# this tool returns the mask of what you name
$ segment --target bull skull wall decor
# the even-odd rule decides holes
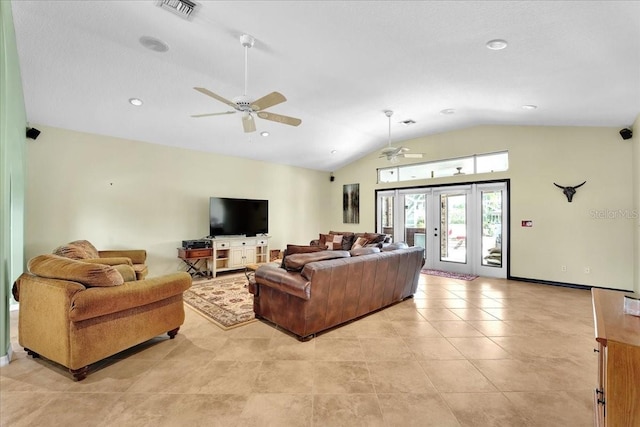
[[[572,199],[575,194],[577,189],[586,183],[586,181],[584,181],[584,182],[578,185],[571,187],[573,186],[561,186],[555,183],[554,184],[554,185],[563,190],[564,195],[567,197],[568,202],[572,202]]]

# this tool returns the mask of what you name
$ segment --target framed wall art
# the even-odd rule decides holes
[[[343,223],[350,224],[359,224],[359,184],[347,184],[343,185]]]

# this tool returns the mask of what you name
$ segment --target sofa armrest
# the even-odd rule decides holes
[[[306,300],[310,300],[310,282],[296,272],[289,272],[281,268],[270,265],[265,265],[257,269],[255,273],[255,282],[260,285],[266,286],[271,288]]]
[[[109,287],[95,287],[76,293],[72,299],[70,309],[70,319],[75,322],[139,307],[169,298],[176,295],[180,295],[191,286],[191,276],[185,271],[133,282],[126,282],[122,285]]]
[[[132,266],[133,264],[132,260],[127,257],[111,257],[107,258],[90,258],[78,260],[83,262],[99,264],[115,266],[118,265],[127,265]]]
[[[135,249],[131,250],[106,250],[98,251],[99,257],[102,258],[123,257],[130,258],[133,264],[145,264],[147,256],[146,250],[140,249]]]

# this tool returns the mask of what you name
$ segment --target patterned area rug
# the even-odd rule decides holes
[[[424,269],[420,272],[430,275],[449,278],[468,281],[471,281],[479,277],[476,275],[465,274],[449,272],[445,271],[428,269]]]
[[[249,293],[247,286],[248,282],[244,272],[215,278],[194,281],[190,289],[184,292],[184,302],[191,308],[223,329],[226,330],[245,325],[255,321],[253,309],[253,295]]]

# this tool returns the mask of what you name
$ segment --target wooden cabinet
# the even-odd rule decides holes
[[[214,278],[218,272],[242,269],[248,264],[267,262],[268,246],[268,241],[269,237],[264,236],[258,237],[232,237],[226,238],[222,237],[213,239],[213,261],[211,267],[211,273]]]
[[[597,343],[598,363],[597,387],[594,393],[594,413],[596,426],[640,426],[640,317],[624,314],[624,298],[625,292],[592,288],[592,299],[595,328],[595,336]]]

